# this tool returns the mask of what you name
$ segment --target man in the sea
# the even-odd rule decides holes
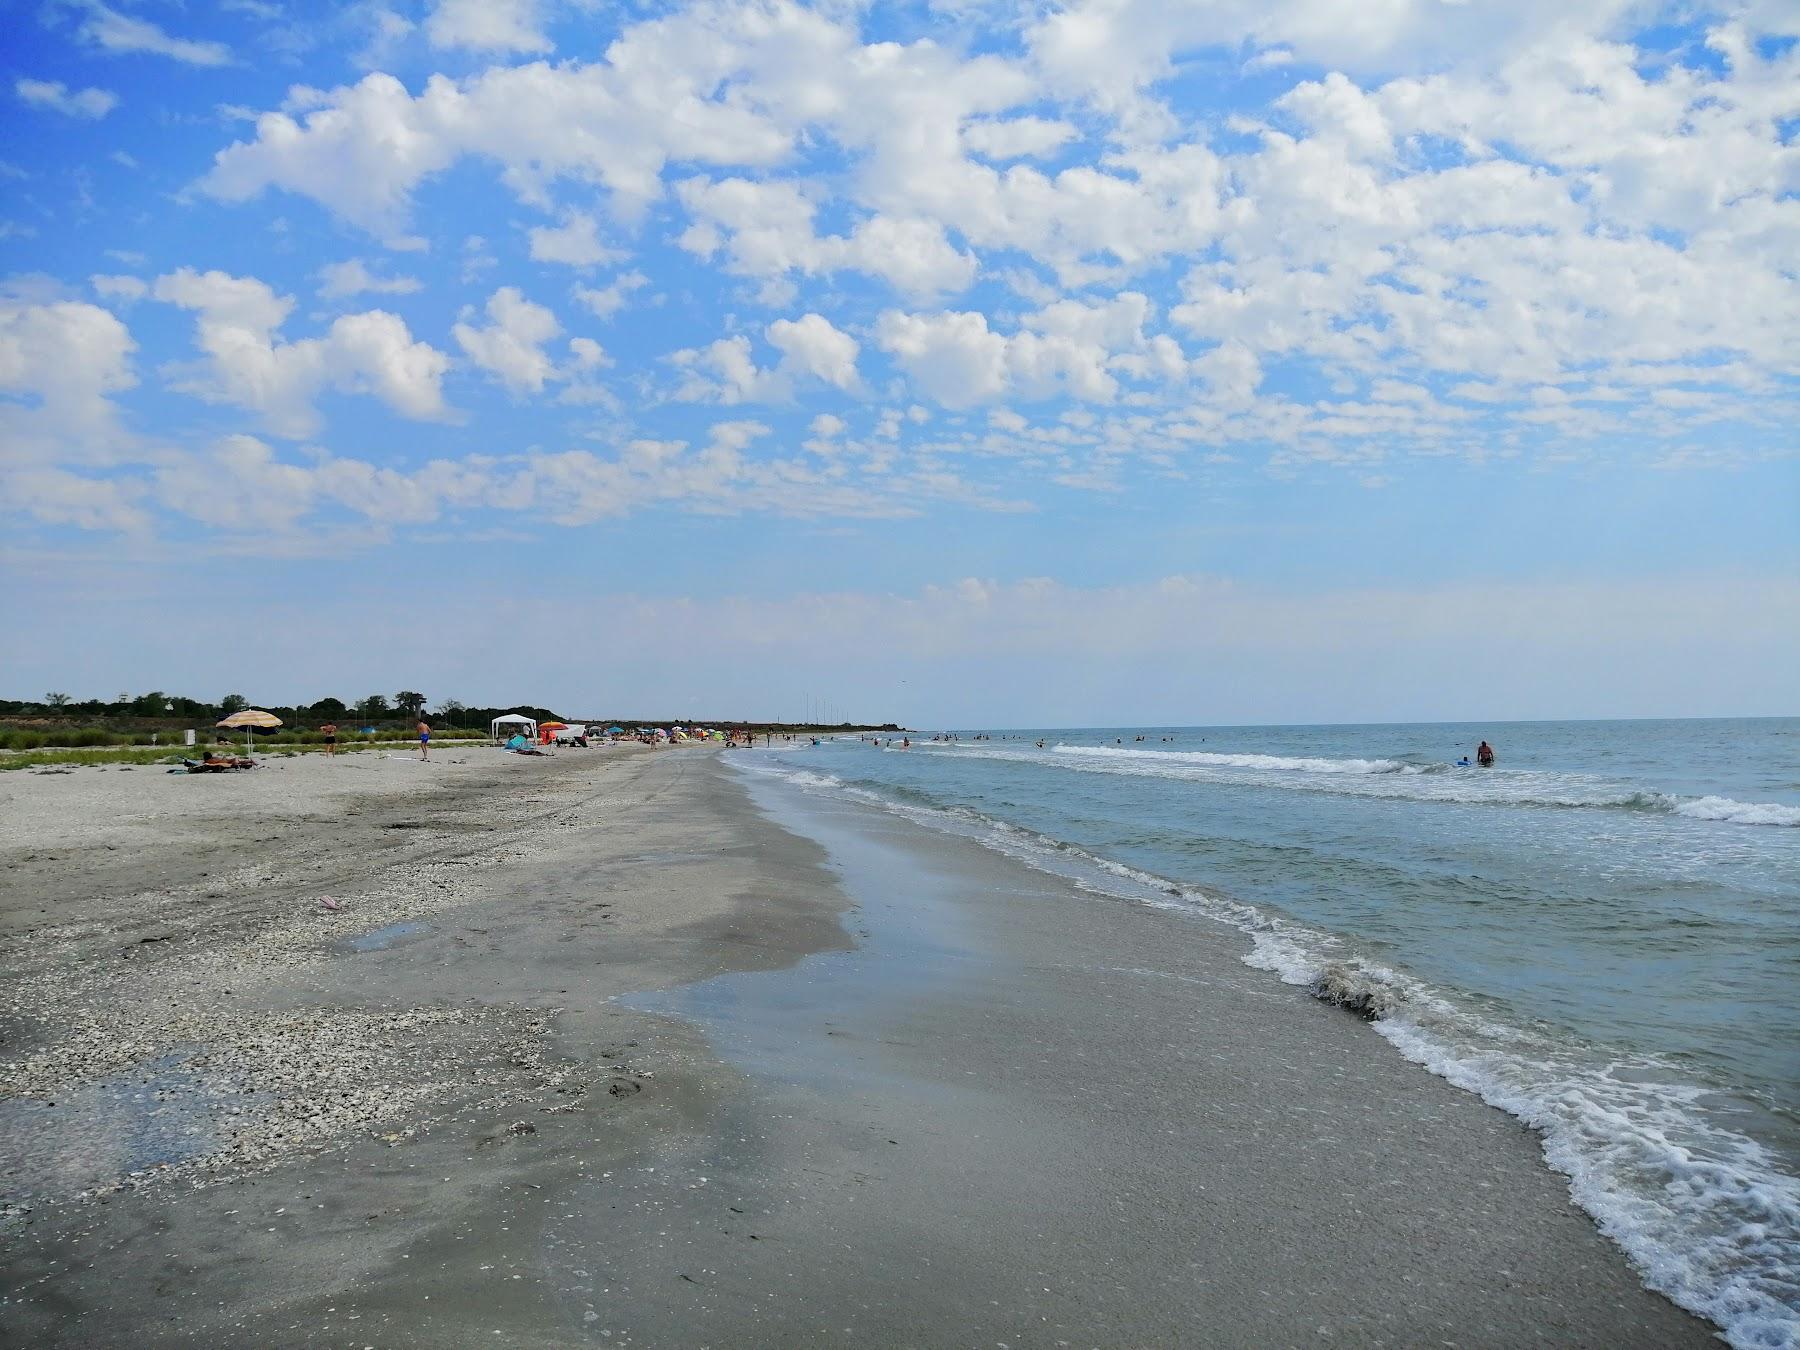
[[[1476,761],[1478,765],[1485,767],[1492,766],[1496,758],[1494,750],[1484,739],[1478,747],[1476,754]]]

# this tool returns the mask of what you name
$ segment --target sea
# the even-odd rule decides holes
[[[878,737],[840,736],[739,760],[810,790],[850,795],[1072,880],[1102,904],[1159,906],[1192,918],[1196,940],[1217,940],[1221,927],[1248,940],[1243,961],[1363,1016],[1396,1052],[1532,1126],[1575,1200],[1626,1253],[1647,1285],[1720,1325],[1735,1346],[1800,1347],[1800,718],[1256,727],[969,728]],[[1493,768],[1459,765],[1484,739],[1498,752]]]

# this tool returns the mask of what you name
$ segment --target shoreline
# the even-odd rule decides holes
[[[309,1098],[344,1080],[365,1120],[330,1114],[296,1146],[82,1203],[49,1203],[0,1230],[0,1330],[42,1344],[207,1339],[214,1343],[510,1344],[831,1343],[854,1335],[939,1344],[991,1333],[1032,1343],[1316,1339],[1319,1325],[1355,1340],[1451,1335],[1466,1345],[1554,1338],[1700,1344],[1707,1328],[1642,1287],[1541,1161],[1531,1136],[1505,1117],[1396,1057],[1364,1024],[1246,970],[1226,943],[1156,911],[1115,908],[1017,863],[849,804],[781,800],[706,752],[651,752],[464,766],[424,786],[391,760],[370,767],[382,790],[247,802],[234,830],[258,829],[275,866],[240,896],[214,870],[231,849],[190,823],[184,892],[171,862],[85,869],[90,898],[51,930],[20,915],[16,880],[0,913],[0,974],[48,960],[94,974],[101,1005],[141,1016],[165,975],[236,991],[203,1007],[228,1070],[264,1072]],[[319,841],[352,852],[366,885],[337,916],[303,906],[332,878]],[[274,1066],[309,1046],[326,1071],[285,1080]],[[356,1023],[420,1010],[469,1014],[473,1021]],[[366,1060],[342,1053],[345,1032],[387,1048]],[[15,1071],[21,1045],[15,1008],[0,1054]],[[275,1047],[246,1060],[239,1024]],[[204,1072],[172,1095],[204,1097]]]
[[[851,1306],[864,1310],[856,1333],[882,1343],[1299,1343],[1325,1335],[1357,1342],[1513,1344],[1548,1338],[1585,1343],[1706,1344],[1713,1329],[1647,1288],[1545,1164],[1535,1135],[1504,1114],[1394,1054],[1369,1025],[1241,963],[1249,944],[1165,909],[1117,903],[960,838],[939,834],[852,799],[765,779],[749,789],[775,822],[820,843],[856,905],[859,945],[765,977],[727,977],[627,1002],[699,1021],[724,1057],[752,1076],[782,1129],[750,1136],[772,1155],[745,1164],[740,1144],[686,1159],[688,1167],[763,1198],[776,1236],[823,1231],[831,1247],[880,1252],[893,1274],[840,1270],[828,1302],[789,1292],[781,1319],[755,1324],[776,1343]],[[688,1340],[729,1339],[733,1324],[694,1300],[668,1299],[659,1314]],[[735,1260],[719,1247],[695,1236],[696,1259]],[[932,1281],[927,1305],[905,1305],[904,1290]]]

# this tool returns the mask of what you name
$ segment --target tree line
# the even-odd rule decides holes
[[[64,692],[50,691],[40,700],[0,700],[0,715],[15,717],[46,717],[60,720],[119,718],[206,724],[253,706],[272,713],[289,726],[355,722],[365,724],[426,719],[454,726],[485,726],[496,716],[517,711],[541,720],[554,720],[557,715],[548,708],[512,705],[491,708],[471,706],[453,698],[433,702],[416,690],[402,690],[390,695],[372,694],[349,703],[333,696],[305,704],[254,703],[242,693],[228,693],[214,703],[157,690],[138,694],[122,693],[112,700],[95,699],[79,700]]]
[[[64,692],[49,692],[40,700],[0,699],[0,717],[13,721],[47,721],[64,724],[130,723],[139,724],[144,731],[207,726],[231,714],[253,706],[276,715],[289,731],[308,731],[328,723],[345,728],[406,724],[423,718],[436,726],[485,730],[496,716],[519,712],[540,722],[555,720],[582,720],[601,727],[615,722],[630,729],[642,726],[698,725],[783,733],[869,731],[901,731],[899,724],[782,722],[686,717],[565,718],[548,707],[519,704],[490,707],[470,705],[456,699],[431,700],[416,690],[402,690],[390,695],[372,694],[350,703],[332,696],[305,704],[254,703],[242,693],[229,693],[214,703],[155,690],[136,695],[122,693],[112,700],[78,700]]]

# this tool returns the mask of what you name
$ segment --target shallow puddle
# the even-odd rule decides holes
[[[357,936],[344,939],[341,945],[353,951],[360,952],[382,950],[405,938],[430,931],[430,925],[424,922],[406,921],[388,925]]]
[[[199,1047],[188,1047],[146,1062],[127,1074],[59,1094],[53,1099],[13,1098],[0,1103],[0,1199],[17,1202],[33,1196],[62,1195],[112,1182],[133,1173],[214,1153],[227,1142],[221,1126],[230,1106],[245,1101],[186,1066]]]

